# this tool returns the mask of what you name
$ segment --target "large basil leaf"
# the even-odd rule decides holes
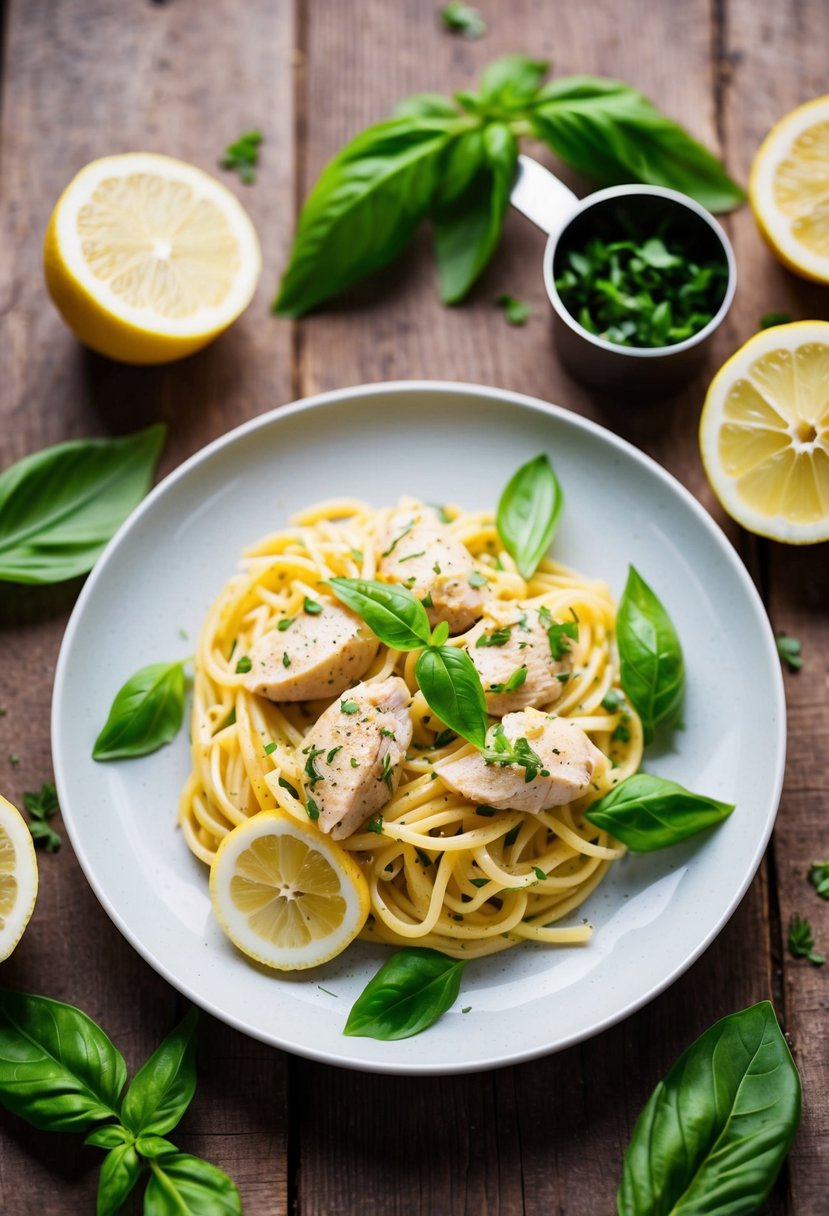
[[[458,118],[410,115],[375,124],[358,135],[326,166],[303,207],[287,270],[283,276],[273,311],[285,316],[299,316],[368,273],[388,263],[404,248],[426,213],[438,186],[441,157]]]
[[[122,1103],[122,1118],[127,1127],[137,1135],[163,1135],[177,1125],[192,1099],[196,1087],[195,1046],[198,1011],[193,1007],[182,1022],[164,1041],[137,1073],[130,1085]]]
[[[455,960],[433,950],[424,948],[404,948],[396,953],[382,966],[357,999],[350,1012],[344,1030],[346,1035],[387,1040],[396,1040],[416,1035],[434,1023],[456,1001],[466,960]]]
[[[241,1200],[236,1186],[224,1172],[204,1160],[180,1152],[152,1159],[150,1166],[152,1173],[144,1198],[144,1216],[241,1216]]]
[[[93,758],[100,761],[141,756],[156,750],[175,736],[181,725],[184,705],[185,679],[183,662],[153,664],[141,669],[126,681],[116,695],[107,720],[96,741],[92,752]]]
[[[617,1198],[619,1216],[748,1216],[762,1209],[799,1124],[801,1094],[798,1074],[770,1003],[765,1000],[741,1012],[723,1018],[696,1040],[681,1056],[655,1090],[639,1118],[624,1159],[622,1181]]]
[[[79,440],[56,445],[22,459],[0,474],[0,580],[26,584],[48,584],[70,579],[88,572],[115,531],[148,492],[167,431],[161,424],[122,438]]]
[[[426,612],[420,601],[405,588],[397,585],[362,579],[333,578],[328,585],[344,604],[361,617],[381,641],[394,649],[408,651],[419,648],[428,642],[431,632]]]
[[[513,133],[505,123],[495,122],[487,125],[482,132],[471,132],[464,144],[467,158],[464,162],[459,148],[454,165],[449,165],[449,179],[442,197],[450,196],[451,201],[438,206],[433,218],[435,247],[442,301],[451,304],[462,300],[490,260],[498,244],[514,178],[518,154],[517,144]],[[478,166],[464,187],[452,197],[462,172],[469,169],[474,156],[478,158]]]
[[[735,809],[733,805],[691,792],[675,782],[646,773],[637,773],[622,781],[607,794],[588,808],[584,815],[590,822],[607,831],[634,851],[649,852],[671,846],[722,821]]]
[[[450,646],[429,646],[418,657],[415,667],[417,681],[429,706],[450,729],[480,748],[485,747],[487,724],[486,701],[480,677],[466,650]]]
[[[512,54],[498,58],[486,66],[481,73],[478,98],[482,109],[489,113],[508,116],[517,112],[522,113],[532,102],[549,67],[549,63],[544,60],[534,60],[522,55]]]
[[[680,643],[672,622],[662,603],[631,565],[625,588],[618,608],[616,625],[621,684],[642,721],[645,744],[652,742],[655,727],[663,722],[672,723],[681,709],[684,692],[684,663]]]
[[[529,117],[535,134],[565,161],[602,186],[638,181],[672,188],[690,195],[712,211],[727,211],[739,205],[746,197],[742,189],[730,179],[720,162],[678,124],[664,115],[641,93],[618,81],[589,76],[573,76],[549,82],[539,93]]]
[[[57,1131],[83,1131],[98,1121],[118,1115],[119,1100],[127,1075],[123,1058],[103,1031],[78,1008],[47,998],[0,988],[0,1102],[9,1110],[41,1129]]]
[[[502,494],[497,508],[496,525],[503,544],[515,561],[520,574],[526,579],[531,578],[552,541],[563,504],[563,492],[547,456],[541,454],[520,467],[509,481]]]
[[[96,1216],[117,1216],[126,1200],[142,1173],[144,1166],[132,1144],[123,1144],[111,1150],[101,1165],[97,1197]]]

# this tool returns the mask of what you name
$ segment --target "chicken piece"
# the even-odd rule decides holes
[[[390,582],[403,583],[419,600],[425,600],[431,627],[445,620],[453,634],[465,631],[481,616],[483,609],[482,589],[472,584],[484,577],[476,573],[472,556],[462,543],[456,540],[431,508],[418,506],[410,510],[400,510],[391,516],[382,546],[378,569],[380,577]]]
[[[358,616],[340,604],[320,598],[321,612],[313,615],[302,611],[285,630],[273,629],[259,639],[250,652],[251,667],[244,684],[250,691],[276,702],[293,702],[337,696],[365,674],[377,652],[379,641]]]
[[[318,826],[335,839],[343,839],[358,830],[366,819],[386,804],[399,784],[400,764],[411,741],[412,725],[409,713],[410,693],[404,681],[396,675],[376,684],[359,684],[333,703],[320,717],[306,738],[306,789],[319,808]]]
[[[548,706],[560,697],[564,682],[557,677],[570,672],[565,652],[559,662],[553,658],[547,631],[550,624],[549,614],[542,620],[537,609],[526,608],[520,603],[507,604],[492,602],[486,609],[484,629],[475,642],[469,644],[469,654],[480,676],[485,693],[488,713],[497,717],[528,707]],[[522,679],[519,674],[524,667],[527,671]],[[511,682],[519,684],[510,692]]]
[[[534,813],[572,801],[584,793],[596,770],[606,763],[606,758],[575,721],[547,715],[529,707],[524,711],[508,714],[502,721],[503,733],[511,744],[524,738],[542,762],[545,775],[540,771],[530,782],[526,781],[527,768],[513,763],[503,766],[497,763],[488,764],[479,752],[442,763],[437,770],[446,785],[464,798],[502,810],[516,810]]]

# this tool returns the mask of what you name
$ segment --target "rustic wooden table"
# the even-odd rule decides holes
[[[741,907],[713,945],[676,985],[640,1012],[589,1043],[520,1067],[454,1078],[400,1079],[342,1071],[271,1050],[205,1017],[201,1033],[199,1089],[180,1131],[182,1147],[212,1159],[236,1178],[249,1216],[435,1213],[603,1213],[611,1211],[624,1147],[647,1095],[685,1045],[720,1016],[771,996],[790,1039],[804,1081],[804,1120],[768,1211],[803,1216],[826,1211],[829,1191],[829,972],[787,956],[786,925],[793,912],[810,915],[819,945],[829,946],[829,910],[805,880],[810,861],[829,854],[827,548],[788,548],[747,538],[723,517],[706,483],[697,453],[696,426],[707,379],[726,356],[756,330],[761,313],[786,309],[796,318],[829,316],[829,295],[782,272],[761,243],[747,207],[725,221],[737,252],[740,280],[736,302],[706,369],[686,390],[655,408],[595,398],[567,377],[552,353],[540,264],[543,237],[520,217],[509,215],[502,248],[464,308],[440,307],[425,233],[395,267],[334,306],[297,324],[273,319],[267,309],[288,249],[297,206],[326,159],[358,128],[385,115],[410,91],[471,87],[482,64],[508,49],[549,56],[559,73],[592,72],[630,80],[722,154],[733,174],[745,181],[752,154],[773,121],[793,105],[828,91],[829,8],[824,0],[599,0],[551,5],[535,0],[481,0],[490,33],[478,43],[451,37],[437,23],[438,0],[155,0],[6,0],[2,86],[2,258],[0,262],[0,466],[68,437],[122,433],[161,418],[171,426],[163,473],[217,435],[263,411],[318,390],[383,379],[433,377],[504,386],[562,404],[607,426],[651,454],[683,482],[724,527],[757,581],[775,628],[803,639],[804,668],[785,677],[790,736],[786,786],[772,847]],[[265,270],[257,300],[232,331],[200,355],[163,369],[131,369],[89,354],[77,345],[47,300],[40,269],[41,238],[52,204],[77,169],[97,155],[135,149],[164,151],[213,170],[223,145],[254,125],[266,134],[256,185],[228,181],[250,211],[264,246]],[[3,970],[3,984],[75,1002],[103,1025],[135,1066],[182,1015],[182,999],[133,952],[101,910],[65,840],[60,853],[40,856],[41,895],[26,937]],[[49,701],[56,656],[78,585],[33,591],[5,586],[0,594],[0,787],[15,803],[50,777]],[[0,1208],[9,1216],[93,1212],[98,1154],[71,1137],[40,1133],[2,1113]],[[505,290],[531,301],[535,314],[523,329],[509,328],[492,301]]]

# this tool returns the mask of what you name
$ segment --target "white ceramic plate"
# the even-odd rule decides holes
[[[411,382],[349,389],[306,400],[254,420],[210,445],[165,480],[122,527],[86,583],[68,627],[57,667],[53,711],[54,767],[64,818],[81,865],[104,908],[134,947],[180,991],[224,1021],[266,1042],[324,1061],[391,1073],[461,1072],[524,1060],[583,1040],[632,1012],[676,979],[713,939],[736,907],[755,873],[773,824],[784,769],[785,711],[779,662],[762,604],[733,549],[697,502],[656,464],[620,439],[571,413],[510,392],[448,383]],[[190,654],[205,611],[237,563],[242,548],[287,521],[294,510],[322,497],[357,494],[380,506],[406,492],[431,501],[453,500],[470,509],[492,508],[514,468],[540,451],[549,452],[567,497],[554,555],[591,576],[606,578],[618,597],[632,562],[668,606],[683,644],[687,666],[685,725],[668,751],[647,753],[648,768],[700,792],[738,804],[736,812],[713,832],[669,851],[623,859],[583,909],[597,929],[589,946],[561,949],[526,946],[468,965],[457,1006],[420,1037],[389,1043],[341,1035],[348,1008],[388,952],[358,943],[315,973],[272,974],[251,964],[226,940],[212,918],[205,869],[189,852],[175,826],[177,797],[189,767],[187,731],[158,753],[138,760],[96,764],[90,751],[117,689],[139,666]]]

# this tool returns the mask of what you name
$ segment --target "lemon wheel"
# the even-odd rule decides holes
[[[304,826],[282,812],[263,811],[232,830],[221,843],[211,869],[210,888],[214,912],[225,933],[241,951],[262,964],[282,970],[304,969],[324,963],[341,952],[359,933],[369,914],[368,884],[357,863],[346,851],[310,826]]]
[[[797,545],[829,540],[829,322],[811,321],[779,326],[754,335],[717,373],[708,391],[701,418],[700,445],[705,471],[724,509],[750,532]]]
[[[24,819],[12,804],[0,795],[0,962],[11,954],[21,937],[32,914],[38,890],[38,870],[33,840]]]
[[[180,358],[199,349],[229,326],[250,303],[261,271],[261,254],[255,230],[241,205],[226,187],[194,166],[157,154],[131,153],[94,160],[77,174],[56,204],[47,229],[44,246],[44,268],[49,293],[66,322],[84,344],[109,357],[129,363],[158,363]]]

